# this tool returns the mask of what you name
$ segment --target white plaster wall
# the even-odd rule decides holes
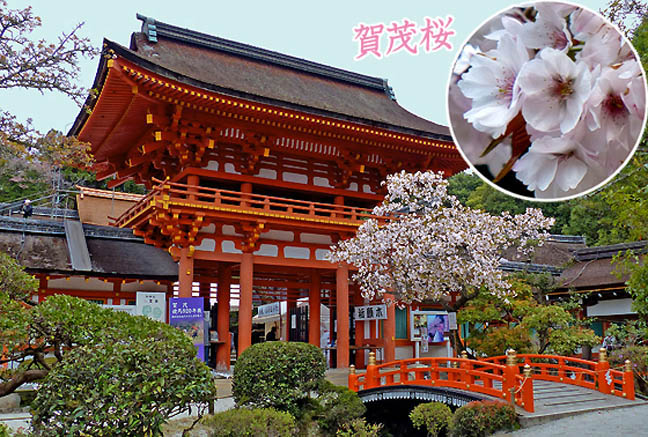
[[[289,231],[275,230],[270,230],[270,231],[260,234],[260,238],[265,239],[281,241],[294,242],[294,232]]]
[[[216,242],[214,239],[206,238],[202,240],[201,244],[195,247],[196,250],[210,251],[214,251],[215,249]]]
[[[203,167],[203,169],[213,170],[214,171],[218,171],[219,167],[219,162],[217,161],[210,160],[207,165],[208,166]]]
[[[236,170],[234,164],[232,163],[226,163],[224,167],[225,172],[233,174],[242,174]]]
[[[328,249],[316,249],[315,252],[315,256],[316,260],[326,260],[326,258],[330,252]]]
[[[288,182],[298,183],[303,184],[307,184],[308,182],[308,176],[304,174],[295,173],[289,172],[283,172],[282,175],[282,180]]]
[[[230,240],[223,240],[221,244],[221,249],[223,253],[235,253],[240,254],[243,252],[242,251],[236,248],[234,242]]]
[[[301,233],[300,241],[304,243],[319,244],[325,244],[329,245],[332,244],[331,235],[320,234],[306,233]]]
[[[205,233],[214,233],[216,230],[216,228],[214,224],[212,223],[207,226],[203,226],[200,230],[200,232]]]
[[[63,278],[59,279],[50,279],[48,282],[48,287],[56,289],[85,290],[112,291],[113,287],[112,283],[103,281],[95,278],[88,278],[87,283],[84,277],[75,276],[67,280]]]
[[[235,231],[235,227],[232,225],[223,225],[222,228],[222,233],[223,235],[234,236],[242,236],[242,234],[238,233]]]
[[[332,187],[329,182],[328,178],[320,177],[317,176],[313,178],[313,184],[316,186],[322,187],[333,188]]]
[[[278,255],[278,247],[275,245],[265,244],[261,244],[258,250],[254,252],[254,255],[268,256],[273,257],[277,257]]]
[[[284,258],[303,259],[310,259],[310,248],[301,247],[285,246],[284,249]]]
[[[159,285],[154,282],[156,281],[145,281],[141,284],[137,281],[129,283],[125,283],[121,285],[121,290],[126,292],[149,291],[155,291],[166,292],[167,288],[166,285]]]
[[[276,170],[264,168],[261,168],[257,174],[256,176],[269,179],[276,180],[277,178],[277,174]]]
[[[632,310],[632,298],[625,298],[623,299],[618,299],[599,301],[597,304],[587,307],[587,317],[602,316],[619,315],[636,314],[636,312]]]

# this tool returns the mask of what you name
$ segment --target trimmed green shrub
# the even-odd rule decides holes
[[[366,408],[360,399],[357,393],[343,386],[337,386],[324,379],[319,385],[316,396],[310,404],[305,408],[304,419],[316,421],[319,429],[319,433],[326,436],[329,435],[334,436],[339,429],[355,420],[360,418],[366,411]]]
[[[357,418],[348,423],[344,424],[342,428],[336,432],[336,437],[378,437],[382,429],[382,424],[369,424],[362,418]]]
[[[234,369],[232,391],[234,399],[237,405],[258,408],[272,408],[290,413],[299,418],[303,408],[309,404],[312,391],[316,390],[323,379],[326,367],[324,356],[319,348],[310,344],[298,342],[283,342],[278,341],[255,344],[251,346],[242,353],[238,359]]]
[[[210,437],[288,437],[293,435],[295,431],[295,420],[291,414],[271,409],[258,409],[236,408],[201,419],[201,423],[208,428]]]
[[[101,346],[87,345],[76,348],[66,353],[66,358],[53,368],[45,379],[32,406],[34,432],[40,436],[84,435],[101,436],[162,436],[161,425],[172,416],[189,409],[192,404],[212,401],[216,396],[216,389],[209,369],[195,357],[195,349],[188,338],[183,335],[176,337],[176,328],[161,325],[157,333],[151,332],[151,338],[114,342],[109,339]]]
[[[426,429],[429,437],[437,437],[443,429],[447,429],[451,422],[453,417],[453,413],[447,405],[439,402],[432,402],[428,403],[420,404],[411,411],[409,416],[415,429]]]
[[[451,431],[453,436],[458,437],[484,437],[490,435],[499,430],[508,430],[517,429],[519,426],[517,415],[513,406],[499,401],[483,401],[481,402],[472,402],[460,408],[455,413],[451,425]]]

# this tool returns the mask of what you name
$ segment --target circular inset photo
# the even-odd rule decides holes
[[[646,85],[644,72],[635,50],[625,36],[599,14],[574,4],[558,2],[536,2],[510,8],[490,19],[474,32],[462,48],[455,62],[448,87],[448,111],[452,134],[462,154],[474,170],[495,187],[509,194],[531,200],[564,200],[585,194],[609,181],[629,160],[640,139],[645,122]]]

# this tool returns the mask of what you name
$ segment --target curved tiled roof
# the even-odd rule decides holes
[[[70,274],[80,273],[89,276],[113,276],[127,278],[170,280],[177,280],[178,267],[169,254],[164,250],[145,244],[142,239],[134,236],[131,230],[111,227],[83,224],[83,229],[91,261],[91,270],[80,272],[74,270],[70,256],[69,246],[63,222],[44,220],[7,217],[0,217],[0,250],[17,259],[31,273],[40,272]]]
[[[142,32],[132,33],[130,49],[105,39],[105,49],[160,75],[204,89],[250,100],[322,116],[326,116],[410,134],[446,141],[452,141],[448,128],[416,116],[399,105],[385,79],[359,74],[241,43],[166,24],[138,15],[139,19],[143,20]],[[77,134],[82,124],[79,118],[69,134]]]

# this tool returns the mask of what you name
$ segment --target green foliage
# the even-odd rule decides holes
[[[343,386],[337,386],[326,380],[322,380],[319,385],[317,392],[309,406],[303,414],[303,421],[315,421],[318,426],[319,433],[325,436],[329,435],[334,436],[336,432],[353,421],[360,418],[366,412],[366,408],[360,399],[357,393]]]
[[[376,437],[381,436],[382,424],[368,424],[363,418],[359,418],[353,420],[346,424],[336,433],[336,437]]]
[[[161,425],[171,417],[189,409],[192,404],[206,403],[215,399],[216,391],[209,369],[195,357],[195,350],[188,339],[177,336],[171,331],[175,328],[163,329],[164,324],[159,323],[158,330],[149,330],[149,336],[108,335],[103,342],[98,341],[76,348],[66,354],[65,359],[51,370],[39,389],[32,407],[34,431],[39,435],[52,437],[62,435],[127,436],[138,435],[161,436]],[[136,325],[145,318],[126,315],[136,320]]]
[[[205,417],[200,421],[210,430],[209,437],[288,437],[294,435],[295,427],[295,419],[288,413],[279,411],[272,409],[258,409],[236,408]]]
[[[448,180],[448,193],[457,197],[460,202],[465,205],[472,192],[478,187],[482,185],[483,181],[474,173],[461,172],[451,176]]]
[[[633,321],[626,321],[621,324],[614,323],[610,325],[606,331],[606,334],[615,337],[617,344],[626,347],[648,344],[648,324],[642,320],[635,320]]]
[[[476,329],[470,332],[470,336],[467,340],[467,345],[479,356],[494,356],[503,355],[508,348],[514,349],[519,353],[533,353],[535,352],[529,330],[519,324],[514,326],[490,326],[485,329]]]
[[[326,365],[324,357],[320,349],[313,345],[296,342],[266,342],[253,345],[244,351],[238,359],[234,369],[232,391],[234,399],[237,405],[261,408],[273,408],[290,413],[296,417],[300,416],[302,408],[308,404],[310,399],[310,392],[317,388],[324,376]]]
[[[519,427],[518,419],[513,406],[502,402],[494,401],[484,401],[482,402],[472,402],[460,408],[455,413],[451,425],[451,431],[453,436],[458,437],[484,437],[490,435],[499,430],[513,430]]]
[[[186,409],[193,403],[204,403],[215,397],[215,388],[208,368],[195,358],[195,348],[183,332],[171,326],[146,318],[113,311],[84,300],[64,295],[52,296],[36,306],[27,302],[36,285],[34,279],[22,271],[15,261],[5,256],[0,256],[0,343],[4,348],[1,362],[14,361],[20,365],[14,368],[0,368],[0,395],[8,394],[25,382],[43,380],[33,405],[33,424],[38,436],[74,435],[161,435],[160,425],[170,417]]]
[[[569,222],[569,218],[572,205],[572,201],[551,203],[545,202],[540,203],[522,200],[505,194],[493,188],[483,181],[468,197],[466,205],[472,208],[483,210],[492,214],[500,215],[503,211],[509,211],[512,215],[524,213],[527,208],[540,208],[546,217],[551,217],[555,218],[555,222],[551,230],[552,233],[560,233],[563,227]]]
[[[439,402],[431,402],[417,405],[411,412],[409,416],[415,429],[426,429],[429,437],[437,437],[443,429],[447,429],[451,422],[453,417],[453,413],[447,405]]]
[[[36,291],[38,286],[38,280],[31,275],[25,272],[19,264],[11,257],[4,253],[0,253],[0,291],[10,299],[21,301],[29,301],[30,295]]]
[[[10,437],[9,431],[9,427],[5,424],[4,423],[0,423],[0,437]]]
[[[469,323],[470,334],[466,341],[467,345],[479,355],[491,356],[503,354],[506,349],[513,348],[519,353],[553,353],[563,355],[569,355],[583,345],[597,345],[600,340],[591,330],[584,327],[583,323],[574,316],[575,303],[547,304],[544,295],[554,287],[553,280],[549,275],[519,274],[511,280],[516,293],[515,297],[502,298],[483,291],[465,307],[458,312],[458,323]]]
[[[648,321],[648,263],[645,259],[645,254],[642,257],[628,250],[627,252],[618,254],[613,260],[617,265],[617,276],[621,278],[623,274],[629,274],[628,278],[626,282],[626,291],[633,297],[632,307],[644,321]]]

